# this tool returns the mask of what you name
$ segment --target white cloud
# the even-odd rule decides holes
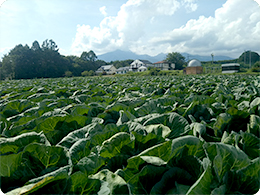
[[[192,12],[196,11],[198,7],[197,3],[194,3],[194,0],[185,0],[181,3],[184,4],[185,7],[188,12]]]
[[[178,29],[175,29],[159,37],[153,38],[152,41],[153,45],[163,44],[168,46],[168,52],[172,51],[187,52],[194,54],[206,55],[215,52],[219,55],[234,55],[231,57],[235,57],[245,50],[250,49],[259,52],[260,38],[260,20],[259,22],[260,15],[259,8],[253,1],[241,0],[228,0],[221,8],[216,10],[215,17],[209,17],[207,18],[203,16],[196,20],[189,20],[186,25]]]
[[[99,10],[104,17],[108,16],[107,15],[106,8],[106,6],[103,6],[99,8]]]
[[[83,51],[92,50],[99,54],[119,49],[125,50],[129,49],[137,53],[146,53],[151,55],[155,55],[161,52],[165,53],[174,51],[181,52],[187,52],[193,54],[207,55],[213,53],[216,55],[226,55],[236,57],[246,49],[250,49],[259,52],[260,28],[260,15],[259,8],[254,1],[242,0],[227,0],[223,6],[215,11],[215,16],[211,17],[200,16],[198,19],[191,19],[184,25],[178,28],[162,31],[159,32],[157,28],[158,23],[163,22],[165,17],[174,17],[174,14],[183,7],[189,13],[197,10],[198,6],[195,0],[173,0],[169,1],[161,0],[128,0],[120,9],[116,16],[108,16],[103,19],[98,27],[91,28],[89,25],[78,25],[76,35],[72,47],[74,54],[79,54]],[[100,9],[105,11],[105,8]]]
[[[134,50],[139,47],[138,43],[147,42],[147,38],[151,34],[145,30],[155,20],[157,16],[171,16],[182,6],[190,5],[193,0],[183,0],[183,2],[180,0],[156,0],[158,1],[150,0],[129,0],[121,6],[120,10],[117,14],[117,16],[108,16],[103,19],[98,27],[91,28],[89,25],[78,25],[76,35],[72,45],[72,50],[78,54],[83,51],[93,49],[97,54],[102,53],[114,50],[119,48],[124,49],[130,49]],[[100,10],[101,12],[105,11],[105,7],[101,7]]]
[[[260,6],[260,0],[253,0],[256,1]]]

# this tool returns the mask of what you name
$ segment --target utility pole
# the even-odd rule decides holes
[[[244,64],[246,64],[246,51],[244,49]]]
[[[249,66],[251,70],[251,50],[249,50]]]

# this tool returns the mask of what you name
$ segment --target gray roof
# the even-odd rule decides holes
[[[114,65],[106,65],[99,67],[102,68],[104,70],[108,70]]]
[[[116,70],[118,71],[129,70],[131,68],[128,66],[126,67],[121,67]]]
[[[143,66],[139,67],[139,69],[147,69],[147,67],[146,66]]]
[[[139,58],[139,61],[143,62],[145,64],[152,64],[150,61],[146,60],[140,60]]]

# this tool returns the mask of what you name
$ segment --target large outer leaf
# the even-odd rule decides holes
[[[96,146],[97,145],[102,145],[103,142],[111,137],[115,134],[119,132],[119,131],[118,127],[114,124],[113,123],[109,123],[102,129],[103,128],[100,126],[99,130],[97,125],[96,128],[89,131],[85,136],[86,137],[90,139],[91,139],[91,141],[92,145]]]
[[[163,142],[165,141],[162,137],[152,133],[146,134],[148,135],[143,135],[133,131],[132,130],[131,134],[134,135],[135,140],[135,147],[133,153],[134,154],[140,153],[142,151],[148,148]]]
[[[153,156],[161,158],[162,160],[167,161],[169,159],[171,152],[170,147],[171,149],[171,141],[168,141],[160,144],[158,144],[147,149],[140,153],[138,156]]]
[[[130,189],[132,194],[149,194],[154,185],[158,182],[159,182],[164,173],[167,171],[167,168],[161,166],[159,167],[151,165],[145,165],[140,172],[136,174],[128,181]]]
[[[260,156],[260,139],[253,134],[241,131],[240,132],[242,140],[241,141],[243,145],[242,146],[242,150],[252,159],[256,158]]]
[[[22,153],[17,153],[19,154],[14,154],[4,155],[0,156],[0,177],[10,177],[18,168],[19,167],[22,160]]]
[[[91,118],[84,116],[76,116],[72,117],[66,116],[68,117],[56,116],[52,116],[54,117],[50,117],[45,120],[37,126],[36,131],[43,131],[46,136],[50,142],[52,144],[56,144],[65,136],[70,132],[77,129],[81,128],[90,123],[91,123]]]
[[[70,194],[76,194],[74,195],[83,194],[88,194],[92,195],[93,194],[97,194],[97,193],[100,189],[101,185],[101,181],[97,179],[94,179],[88,178],[88,175],[83,173],[79,171],[71,175],[71,179],[72,183],[71,185]]]
[[[238,110],[236,108],[230,107],[226,112],[221,114],[217,117],[217,121],[215,122],[213,126],[215,134],[215,136],[222,137],[223,132],[226,131],[230,133],[232,131],[238,132],[241,130],[246,131],[247,127],[247,123],[249,122],[249,113],[244,111]]]
[[[156,102],[152,100],[152,101],[147,102],[140,107],[136,108],[135,109],[135,110],[137,117],[141,117],[147,115],[147,114],[158,113],[164,113],[164,109]]]
[[[24,147],[31,143],[37,142],[38,143],[42,143],[48,145],[50,145],[47,139],[43,133],[29,132],[30,133],[25,133],[15,137],[9,138],[0,138],[0,153],[1,155],[7,153],[17,153],[23,150]]]
[[[36,143],[32,143],[24,148],[24,153],[29,153],[31,157],[32,156],[39,160],[45,168],[52,167],[60,167],[69,164],[69,160],[70,160],[67,152],[63,147],[55,146],[47,146],[42,144]]]
[[[94,174],[104,165],[105,165],[106,161],[105,158],[104,158],[99,155],[92,152],[89,156],[81,158],[75,167],[76,170],[79,170],[89,175]]]
[[[111,137],[111,138],[103,142],[103,143],[100,150],[100,156],[105,157],[111,158],[122,152],[121,150],[125,147],[125,149],[133,149],[134,147],[134,141],[131,139],[129,134],[124,132],[119,132]]]
[[[149,125],[145,127],[147,132],[150,133],[152,133],[156,135],[160,136],[164,138],[168,137],[171,132],[170,128],[162,124],[157,124],[155,125]]]
[[[226,172],[232,170],[236,171],[249,165],[250,161],[247,155],[241,150],[233,146],[221,143],[220,143],[208,142],[210,143],[205,143],[203,146],[205,149],[209,158],[213,163],[213,167],[216,175],[219,182],[221,182]]]
[[[260,137],[260,117],[256,115],[250,115],[250,122],[248,126],[248,131],[253,134],[257,136],[259,139]]]
[[[89,155],[90,153],[90,146],[91,142],[90,139],[86,138],[85,139],[81,139],[77,141],[77,142],[73,144],[71,148],[70,147],[69,151],[71,158],[73,164],[77,164],[80,159],[84,157]]]
[[[120,116],[117,122],[117,125],[120,125],[125,124],[123,123],[130,121],[128,120],[132,120],[136,118],[134,115],[133,115],[128,111],[120,110],[119,112]]]
[[[16,99],[18,100],[13,100],[8,102],[5,104],[1,105],[4,109],[0,111],[2,112],[6,119],[7,118],[13,116],[22,112],[34,106],[34,104],[28,100],[22,99]]]
[[[48,194],[53,193],[57,194],[58,193],[60,194],[67,191],[70,186],[69,177],[67,172],[66,171],[62,171],[60,172],[54,176],[45,177],[45,178],[41,180],[36,183],[29,184],[22,187],[9,192],[10,193],[6,193],[10,195],[21,194],[25,195],[28,194]]]
[[[171,169],[164,173],[161,180],[157,183],[155,184],[151,190],[150,194],[166,194],[168,190],[172,189],[174,186],[172,185],[174,181],[176,181],[180,184],[191,185],[194,183],[194,178],[186,171],[177,167],[172,167]]]
[[[94,134],[96,132],[101,132],[102,130],[101,126],[99,124],[95,123],[92,123],[82,128],[71,132],[62,139],[57,145],[66,147],[68,149],[77,141],[83,138],[85,138],[86,134],[87,134],[88,137],[89,133],[91,134]]]
[[[169,156],[168,161],[174,158],[175,162],[177,159],[181,159],[184,156],[195,156],[201,159],[205,157],[205,152],[202,146],[203,144],[203,143],[199,138],[192,136],[188,135],[173,139],[171,145],[171,152]]]
[[[122,178],[118,175],[106,169],[103,170],[94,175],[90,176],[91,179],[97,179],[101,181],[101,185],[98,194],[129,194],[129,192],[127,184],[123,178]]]
[[[206,157],[203,162],[205,167],[205,168],[204,172],[203,172],[198,180],[191,186],[189,190],[186,194],[188,195],[195,194],[210,194],[211,190],[210,185],[211,187],[211,182],[213,178],[211,167],[211,163],[208,158],[207,160]]]
[[[239,191],[246,194],[255,194],[259,191],[260,187],[260,157],[258,157],[251,162],[251,164],[237,171],[238,178],[237,181],[238,185],[235,187],[239,187]]]
[[[171,133],[169,134],[168,138],[172,139],[173,138],[178,137],[182,135],[188,134],[191,130],[188,122],[185,118],[176,113],[171,113],[167,114],[163,114],[159,116],[156,116],[152,118],[147,120],[144,124],[145,126],[155,124],[162,124],[169,127],[171,129]]]

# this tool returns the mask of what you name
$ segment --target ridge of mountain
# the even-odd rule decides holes
[[[166,58],[167,54],[163,53],[161,53],[155,56],[151,56],[146,54],[140,55],[137,54],[133,52],[129,51],[116,50],[111,52],[96,56],[99,58],[97,59],[103,60],[107,62],[115,61],[119,60],[119,61],[131,59],[133,60],[138,59],[148,60],[153,63],[164,60]],[[211,61],[212,59],[211,55],[207,56],[193,55],[186,53],[181,53],[186,59],[187,61],[192,59],[196,59],[202,61]],[[227,56],[214,56],[214,61],[227,60],[231,60],[234,59]]]

